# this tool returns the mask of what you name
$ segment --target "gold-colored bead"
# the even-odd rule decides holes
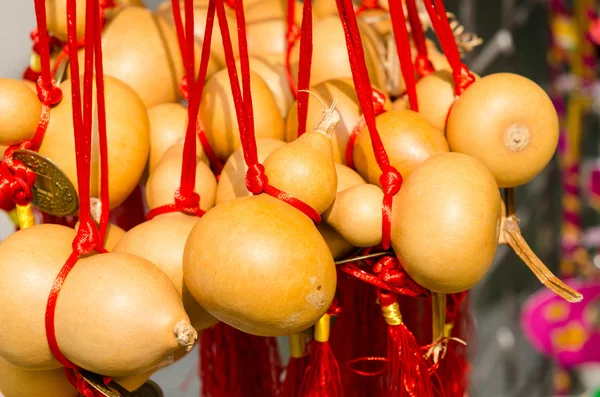
[[[34,72],[39,73],[41,72],[41,62],[40,57],[37,53],[33,52],[32,51],[30,58],[30,67]]]
[[[304,356],[305,347],[306,343],[305,335],[300,333],[296,334],[293,334],[288,337],[289,346],[290,350],[290,356],[294,358],[300,358]]]
[[[394,301],[394,303],[388,306],[381,306],[382,312],[385,320],[388,325],[394,325],[392,326],[398,325],[402,323],[402,317],[398,303]]]
[[[326,342],[329,340],[330,332],[330,315],[325,313],[314,326],[314,339],[319,342]]]
[[[16,206],[19,225],[21,229],[25,229],[35,225],[35,218],[31,208],[32,205],[28,204],[24,206],[18,205]]]

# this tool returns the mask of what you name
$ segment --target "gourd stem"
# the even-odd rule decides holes
[[[505,214],[507,218],[513,216],[515,216],[516,213],[515,210],[514,189],[515,188],[506,188],[505,191],[505,196],[506,214]]]
[[[442,293],[434,292],[432,290],[432,317],[433,315],[432,324],[432,328],[433,332],[432,334],[434,342],[444,337],[444,333],[446,318],[446,295]]]
[[[318,121],[317,121],[312,130],[321,133],[330,138],[334,132],[336,127],[340,120],[340,116],[336,109],[337,103],[337,97],[334,98],[330,106],[328,108],[321,98],[311,91],[309,90],[299,90],[299,92],[307,92],[317,100],[321,105],[323,109],[322,115]]]
[[[544,264],[531,249],[523,237],[516,216],[513,215],[508,217],[504,220],[502,233],[506,242],[515,252],[538,278],[542,284],[562,298],[569,302],[580,302],[583,297],[580,293],[568,286],[555,276]]]

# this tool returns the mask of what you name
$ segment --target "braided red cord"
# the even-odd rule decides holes
[[[453,71],[453,77],[455,84],[455,92],[457,96],[461,95],[475,80],[473,75],[466,66],[462,63],[456,42],[447,17],[445,8],[442,0],[435,0],[435,7],[431,0],[423,0],[433,27],[438,38],[443,51]]]
[[[429,59],[425,36],[420,18],[419,17],[418,10],[416,4],[416,0],[406,0],[409,21],[411,29],[411,35],[417,51],[414,63],[416,72],[419,77],[422,77],[433,72],[435,70],[432,63]]]
[[[309,95],[308,90],[310,87],[310,79],[313,49],[312,32],[312,10],[311,1],[304,1],[303,8],[303,18],[301,28],[301,35],[298,76],[298,136],[302,135],[306,130],[306,126],[307,120]]]
[[[70,63],[73,105],[73,124],[75,135],[75,144],[80,206],[79,218],[80,225],[73,243],[73,251],[55,279],[47,301],[45,318],[46,336],[51,353],[67,370],[68,377],[81,394],[88,397],[95,397],[101,395],[81,380],[77,366],[69,361],[61,352],[56,337],[54,321],[57,299],[68,274],[75,265],[80,256],[95,251],[104,254],[103,240],[97,226],[92,219],[90,211],[90,177],[92,118],[92,89],[94,73],[94,53],[96,57],[96,67],[102,62],[101,53],[101,30],[99,5],[97,1],[87,0],[86,7],[86,34],[88,41],[85,52],[83,116],[82,115],[78,62],[77,57],[73,57]],[[108,219],[108,168],[103,76],[102,66],[96,69],[96,76],[100,145],[102,210],[100,230],[106,230]],[[76,0],[67,0],[67,12],[68,44],[72,54],[76,48]],[[105,378],[105,382],[110,382],[110,378]]]
[[[198,114],[202,95],[207,74],[215,12],[214,0],[209,0],[199,74],[194,84],[194,69],[193,0],[185,0],[186,33],[184,38],[179,39],[181,53],[184,60],[186,72],[185,78],[187,90],[189,94],[188,113],[188,122],[183,151],[182,168],[180,186],[176,191],[174,197],[174,203],[165,205],[152,209],[147,215],[148,220],[162,214],[178,211],[197,216],[202,216],[205,212],[199,208],[200,196],[194,191],[196,175],[196,134],[200,137],[201,143],[206,142],[209,148],[208,141],[203,133],[201,125],[198,119]],[[172,0],[174,21],[178,32],[183,32],[178,0]]]
[[[406,21],[403,8],[401,3],[397,1],[389,1],[389,8],[396,45],[397,52],[403,76],[410,105],[413,111],[418,111],[418,105],[416,89],[416,83],[414,66],[412,60],[410,42],[408,32],[406,26]]]
[[[395,167],[391,166],[386,152],[376,127],[374,106],[372,101],[373,93],[365,62],[364,53],[356,18],[353,7],[352,0],[336,0],[338,9],[344,30],[350,63],[355,87],[366,124],[369,131],[376,160],[382,172],[380,180],[384,194],[382,209],[383,220],[382,225],[382,245],[384,249],[388,249],[390,245],[392,200],[394,195],[399,191],[402,181],[402,177]]]
[[[241,0],[236,0],[236,17],[237,19],[241,70],[242,89],[239,81],[230,37],[223,2],[225,0],[216,0],[216,10],[222,37],[227,68],[237,117],[244,157],[248,170],[246,176],[246,185],[250,193],[257,195],[264,192],[291,205],[308,216],[317,224],[322,220],[319,214],[307,204],[268,184],[268,180],[264,167],[258,160],[254,127],[253,112],[250,82],[250,73],[248,55],[244,12]]]

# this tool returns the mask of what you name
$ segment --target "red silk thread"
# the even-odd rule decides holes
[[[431,73],[435,70],[432,63],[429,59],[425,36],[420,18],[419,17],[416,0],[406,0],[407,11],[409,22],[411,29],[411,34],[417,53],[414,62],[415,70],[418,76],[422,77]]]
[[[415,72],[411,54],[410,40],[406,26],[406,20],[401,2],[397,1],[389,1],[389,10],[394,34],[397,53],[399,59],[403,77],[411,109],[418,112],[418,104],[416,86]]]
[[[213,155],[198,118],[199,108],[207,72],[215,13],[215,4],[214,0],[209,1],[200,66],[198,77],[194,83],[194,57],[193,4],[192,0],[184,0],[185,10],[186,28],[185,37],[179,37],[180,48],[186,71],[185,81],[186,88],[185,93],[189,95],[188,106],[188,122],[184,144],[180,187],[176,190],[173,203],[157,207],[148,212],[146,219],[150,220],[159,215],[172,212],[182,212],[201,217],[205,212],[199,208],[200,196],[194,191],[196,175],[196,136],[198,135],[202,144],[206,143]],[[173,14],[178,36],[183,33],[180,9],[178,0],[172,0]]]
[[[375,114],[372,98],[373,93],[365,62],[364,52],[356,18],[353,7],[352,0],[336,0],[337,6],[344,30],[350,63],[355,87],[366,124],[369,131],[376,160],[382,172],[380,179],[384,196],[382,207],[382,245],[384,249],[388,249],[391,242],[391,217],[393,196],[399,191],[402,183],[402,177],[395,167],[391,166],[386,152],[376,127]]]
[[[226,62],[238,123],[245,162],[248,167],[246,178],[246,185],[249,192],[256,195],[264,192],[298,209],[319,225],[321,219],[320,214],[304,202],[270,185],[263,165],[258,160],[254,126],[252,100],[250,88],[250,73],[244,12],[241,0],[236,0],[236,15],[238,28],[239,50],[240,55],[241,89],[236,66],[223,3],[224,0],[216,0],[216,10],[222,37]]]
[[[61,352],[57,341],[54,321],[56,306],[60,291],[69,273],[76,264],[80,256],[91,252],[106,253],[100,233],[91,216],[90,209],[90,177],[92,118],[92,103],[94,67],[102,62],[101,54],[100,13],[98,1],[86,0],[86,34],[88,41],[85,52],[83,106],[83,116],[81,104],[80,78],[77,56],[71,60],[71,76],[73,107],[73,124],[75,135],[77,178],[79,189],[80,210],[79,214],[80,226],[73,241],[73,251],[55,279],[47,301],[45,318],[46,336],[51,353],[66,369],[68,378],[81,394],[87,397],[95,397],[101,395],[80,378],[78,367],[67,359]],[[103,77],[101,65],[96,71],[96,79],[99,125],[100,146],[101,176],[102,214],[100,230],[106,230],[108,219],[108,191],[107,158],[105,113]],[[67,16],[68,44],[71,51],[76,50],[76,0],[67,0]],[[105,382],[110,382],[110,378],[105,377]],[[96,57],[96,63],[94,66],[94,53]]]

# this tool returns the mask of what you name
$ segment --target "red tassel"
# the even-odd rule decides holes
[[[213,327],[202,332],[200,351],[200,375],[202,383],[202,396],[207,397],[276,396],[279,385],[279,379],[282,371],[277,345],[275,338],[260,337],[244,333],[223,323],[219,323]]]
[[[304,335],[300,334],[294,334],[289,336],[290,359],[285,371],[285,376],[278,394],[278,397],[297,397],[299,392],[308,363],[305,353],[305,346]]]
[[[338,275],[338,289],[339,303],[342,310],[332,327],[331,347],[340,366],[341,378],[345,397],[361,397],[365,396],[376,397],[385,396],[384,379],[384,371],[380,371],[383,362],[361,359],[365,357],[383,357],[386,353],[386,332],[387,328],[379,307],[376,302],[377,297],[373,286],[345,273],[340,271]]]
[[[403,323],[398,304],[395,295],[382,292],[378,290],[379,301],[386,321],[388,325],[388,375],[386,396],[391,397],[433,397],[433,384],[428,372],[428,366],[413,335]]]
[[[330,314],[325,314],[315,325],[315,332],[314,339],[308,344],[308,364],[299,393],[299,397],[342,397],[342,387],[340,371],[338,364],[329,344],[330,318]]]

